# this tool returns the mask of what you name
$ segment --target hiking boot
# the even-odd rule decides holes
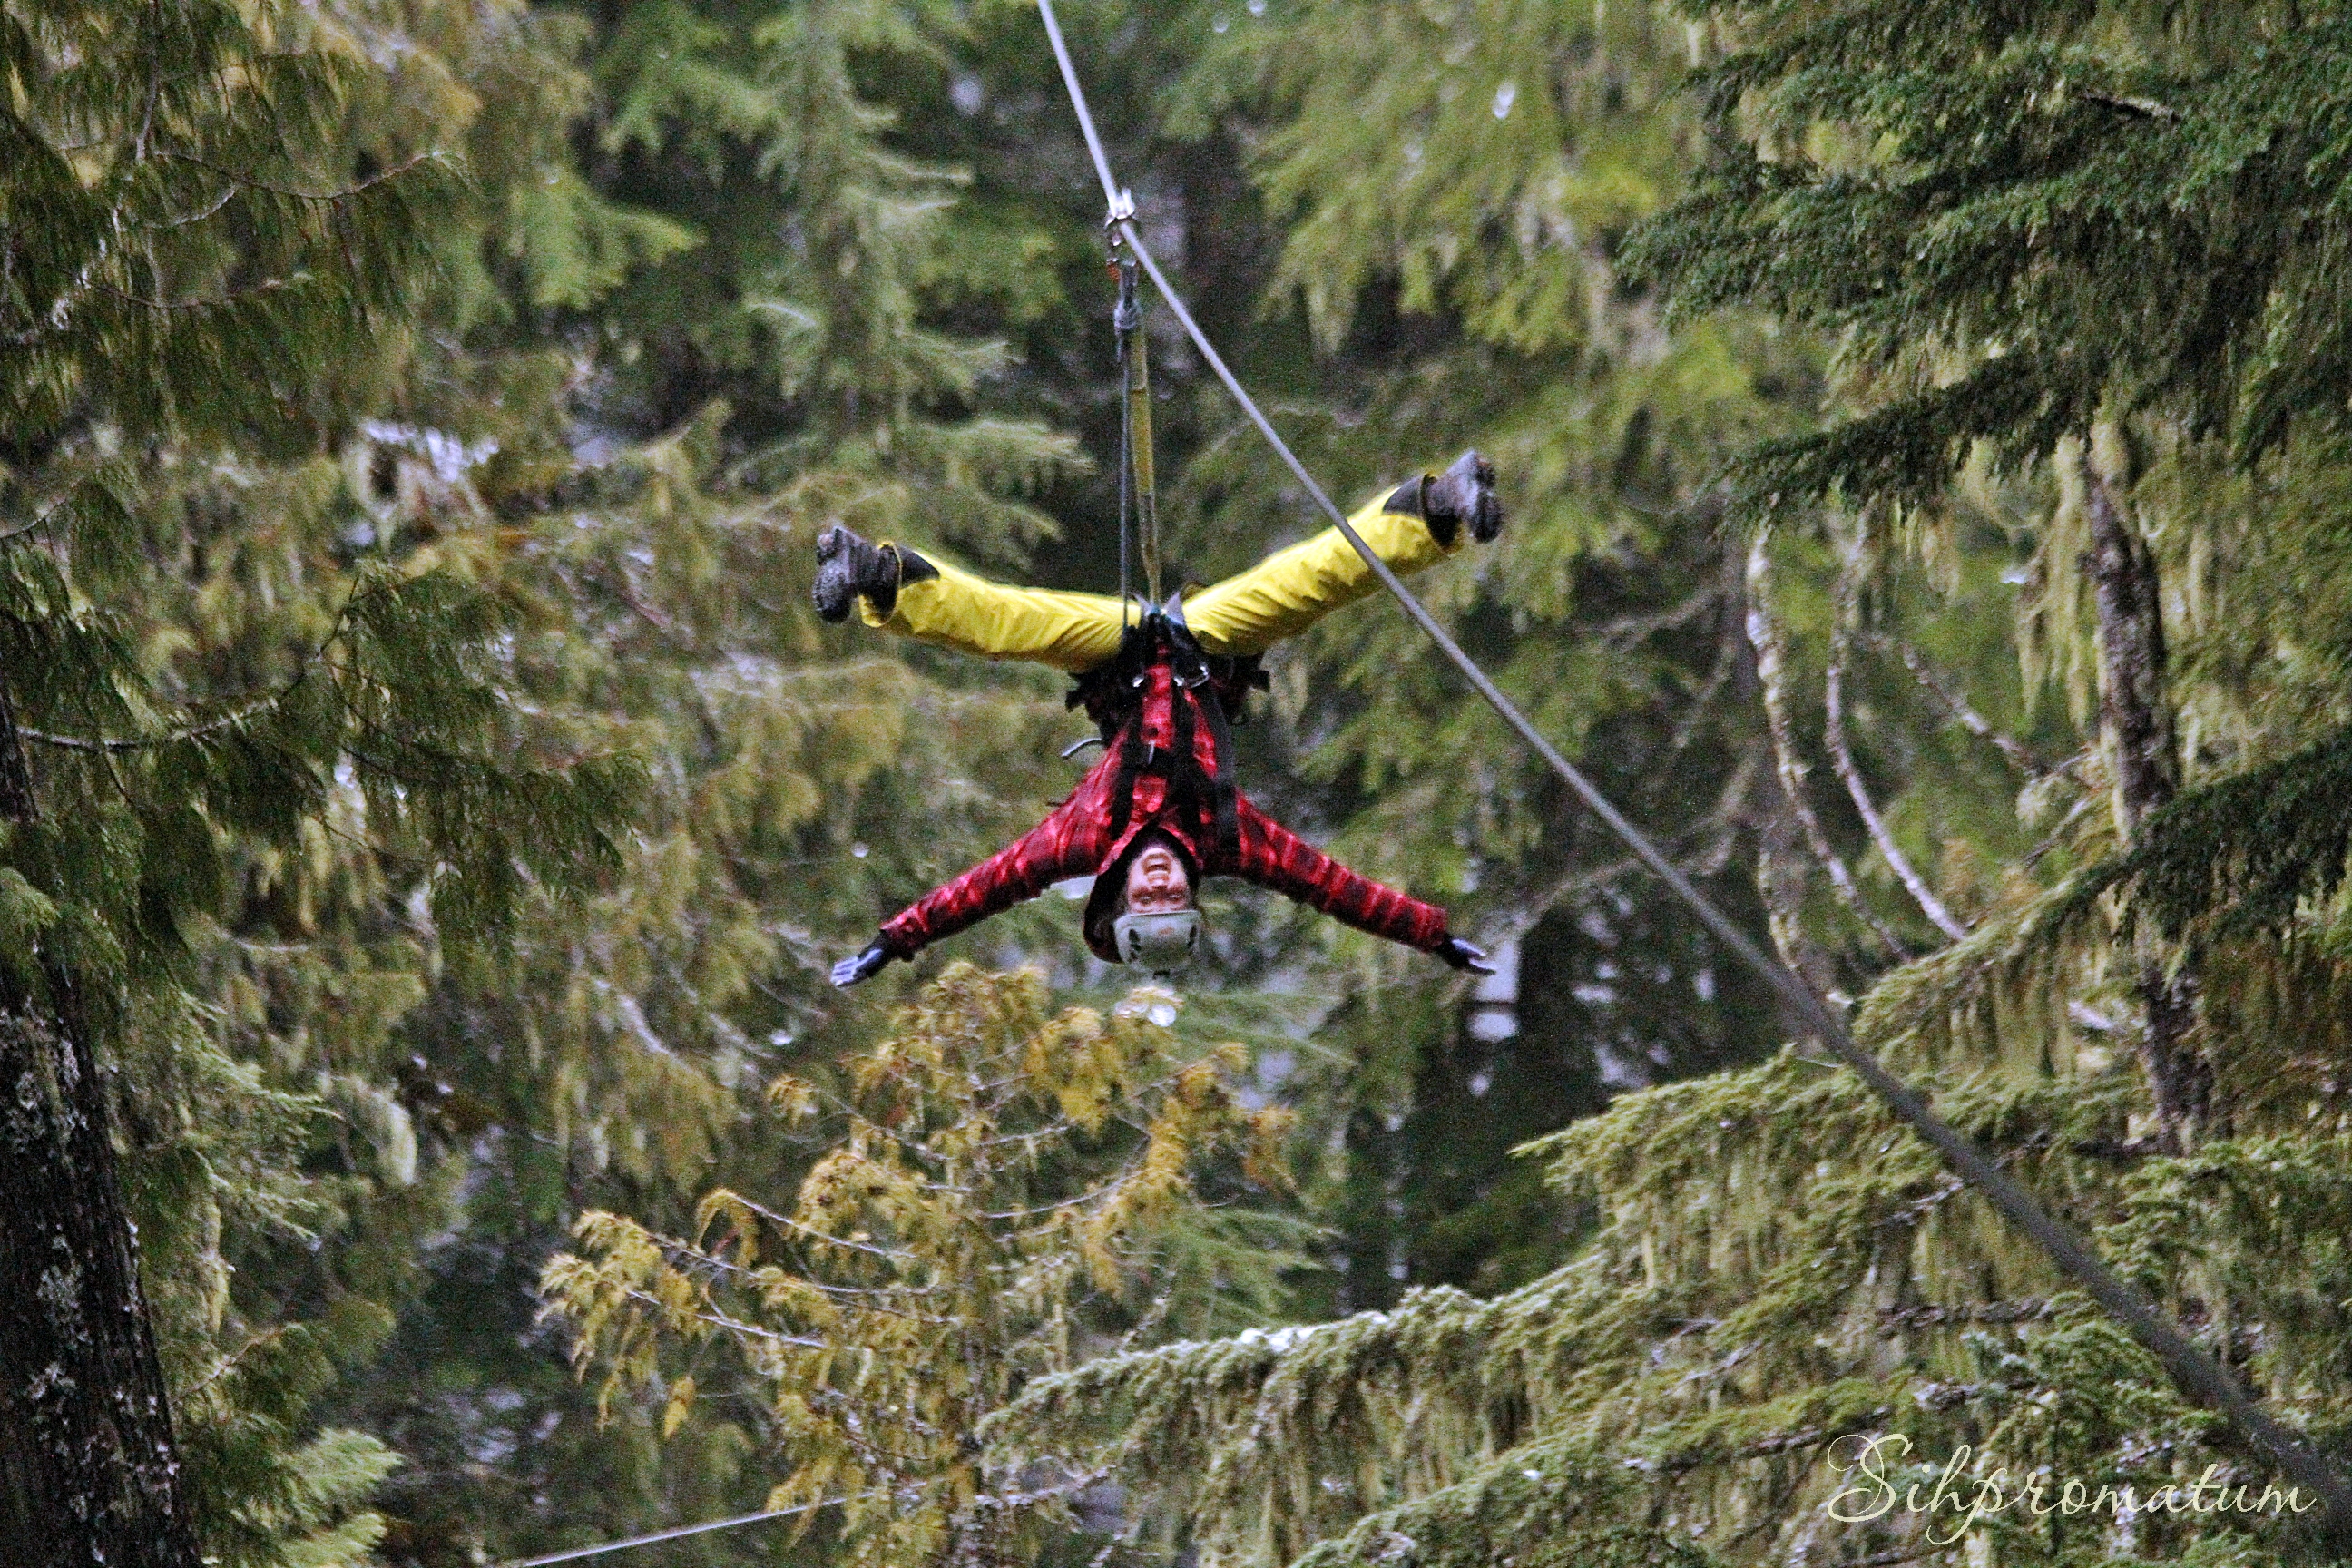
[[[1451,548],[1464,519],[1470,521],[1473,537],[1482,543],[1496,538],[1505,521],[1501,506],[1492,491],[1496,474],[1491,461],[1474,450],[1465,452],[1440,476],[1419,476],[1396,488],[1384,505],[1384,511],[1421,517],[1439,546]]]
[[[1422,498],[1423,517],[1442,543],[1448,543],[1461,521],[1468,521],[1473,538],[1480,542],[1491,542],[1502,531],[1504,513],[1493,489],[1496,475],[1493,463],[1475,449],[1463,454],[1451,467],[1425,485]]]
[[[811,595],[821,620],[835,624],[847,620],[859,595],[866,597],[879,613],[887,614],[895,605],[900,567],[893,551],[874,545],[845,526],[836,522],[822,532],[816,542],[818,563]]]

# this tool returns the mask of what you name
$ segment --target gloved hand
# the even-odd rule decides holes
[[[1453,968],[1484,975],[1493,975],[1496,971],[1483,950],[1457,937],[1449,937],[1445,944],[1433,952]]]
[[[1466,451],[1441,475],[1423,486],[1422,514],[1442,543],[1448,542],[1461,521],[1468,521],[1474,539],[1485,543],[1497,536],[1505,521],[1502,508],[1492,490],[1496,476],[1493,463],[1475,450]]]
[[[857,954],[839,961],[830,972],[831,982],[836,988],[847,988],[863,982],[880,971],[895,956],[878,937]]]

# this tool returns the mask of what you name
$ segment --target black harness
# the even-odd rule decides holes
[[[1247,692],[1270,684],[1256,655],[1231,658],[1207,655],[1185,624],[1181,600],[1171,597],[1166,605],[1147,610],[1139,621],[1128,626],[1115,658],[1079,676],[1065,701],[1067,708],[1084,707],[1097,726],[1104,744],[1120,748],[1110,833],[1114,839],[1129,826],[1135,782],[1153,762],[1153,748],[1140,735],[1141,694],[1153,669],[1165,663],[1171,674],[1172,733],[1169,768],[1171,801],[1209,810],[1218,847],[1238,849],[1237,791],[1233,779],[1232,727],[1244,721]],[[1204,769],[1195,754],[1194,715],[1197,707],[1208,724],[1216,763]]]

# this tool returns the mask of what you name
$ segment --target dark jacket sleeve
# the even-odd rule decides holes
[[[893,954],[900,959],[1039,894],[1055,880],[1094,872],[1101,834],[1087,802],[1074,798],[1016,842],[924,896],[883,924],[880,938]]]
[[[1423,951],[1435,952],[1450,939],[1446,911],[1356,873],[1305,842],[1244,798],[1238,804],[1240,839],[1234,863],[1225,871],[1307,905],[1352,927]]]

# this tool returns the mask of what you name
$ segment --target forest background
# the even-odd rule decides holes
[[[816,1310],[781,1286],[729,1296],[866,1117],[965,1130],[1025,1113],[927,1072],[985,1059],[1063,1107],[1020,1134],[1076,1138],[1126,1093],[1145,1149],[1192,1162],[1196,1205],[1072,1161],[1050,1173],[1133,1207],[1135,1252],[1001,1234],[1032,1313],[948,1433],[938,1474],[1077,1478],[1018,1555],[1282,1563],[1962,1562],[1916,1517],[1831,1521],[1837,1436],[1876,1430],[2092,1483],[2260,1473],[2122,1337],[1782,1024],[1766,993],[1571,805],[1385,605],[1351,610],[1282,652],[1243,743],[1251,792],[1364,870],[1439,900],[1504,963],[1478,985],[1249,893],[1212,896],[1221,952],[1176,1007],[1083,958],[1055,896],[849,994],[824,973],[898,904],[1024,828],[1076,776],[1059,681],[818,625],[807,604],[814,535],[835,518],[1001,575],[1099,590],[1116,581],[1118,400],[1098,199],[1033,7],[1013,1],[231,5],[8,5],[1,310],[1,909],[10,1052],[94,1040],[202,1550],[229,1564],[478,1565],[800,1500],[875,1460],[818,1441],[860,1398],[919,1400],[924,1343],[833,1308],[814,1361],[777,1351]],[[1509,530],[1428,578],[1430,601],[1537,722],[1889,1057],[2285,1414],[2343,1455],[2352,1430],[2344,1025],[2343,170],[2352,45],[2331,5],[1608,5],[1583,0],[1073,2],[1065,19],[1148,237],[1311,468],[1344,499],[1480,447],[1500,469]],[[1318,523],[1155,310],[1164,515],[1179,574],[1209,582]],[[692,1539],[624,1560],[712,1567],[1016,1550],[967,1523],[986,1491]],[[2144,1517],[1980,1521],[1972,1550],[2008,1561],[2273,1563],[2309,1550],[2272,1521]],[[843,1208],[841,1237],[924,1249],[947,1181],[894,1213]],[[854,1285],[912,1321],[938,1288],[889,1274]]]

